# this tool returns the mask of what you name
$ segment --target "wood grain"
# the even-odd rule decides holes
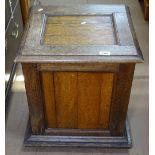
[[[98,73],[94,74],[88,73],[78,73],[78,128],[85,129],[93,129],[98,127],[98,117],[100,97],[100,88],[99,75]]]
[[[94,71],[112,72],[117,72],[119,69],[119,64],[113,64],[107,63],[109,64],[103,63],[105,64],[95,63],[41,63],[43,64],[38,64],[37,66],[38,70],[43,71],[52,71],[50,72],[55,71],[92,71],[96,70]]]
[[[109,125],[111,134],[117,136],[119,136],[123,134],[125,125],[125,121],[127,113],[128,108],[129,100],[131,89],[134,72],[135,64],[120,64],[120,67],[119,72],[115,73],[114,78],[113,94],[111,107],[110,116],[110,123]]]
[[[57,127],[56,122],[56,111],[55,98],[54,85],[53,76],[53,72],[42,72],[42,83],[44,98],[44,104],[45,114],[47,126],[48,128],[52,128]]]
[[[28,147],[41,147],[39,148],[45,147],[62,147],[63,151],[64,149],[64,147],[70,148],[73,152],[73,148],[75,148],[77,152],[77,148],[80,148],[80,150],[83,148],[94,148],[92,149],[107,148],[130,148],[132,147],[132,143],[131,134],[129,129],[128,122],[126,122],[126,126],[125,131],[123,135],[118,137],[119,136],[113,136],[113,137],[105,132],[97,131],[95,136],[91,136],[91,134],[93,134],[90,130],[88,131],[87,135],[83,135],[84,133],[82,130],[81,135],[82,136],[78,135],[80,132],[77,133],[77,135],[66,135],[68,134],[63,135],[63,130],[61,130],[60,135],[53,134],[53,133],[50,135],[33,135],[29,126],[29,123],[27,129],[27,133],[24,141],[24,145]],[[77,129],[72,132],[71,133],[71,134],[75,134],[77,130]],[[60,150],[62,148],[58,148],[60,152]],[[52,148],[53,151],[54,148]]]
[[[86,45],[104,45],[104,44],[108,45],[115,44],[115,40],[113,32],[113,28],[111,16],[50,16],[47,18],[47,22],[44,35],[44,44],[49,45],[79,45],[77,44]]]
[[[24,76],[25,80],[25,85],[27,97],[29,108],[30,119],[31,123],[32,133],[35,134],[42,134],[44,133],[45,125],[44,114],[43,101],[41,85],[41,81],[39,71],[37,71],[37,65],[35,64],[27,64],[23,63],[22,66]]]
[[[144,0],[144,18],[147,22],[149,19],[149,0]]]
[[[134,31],[129,22],[132,22],[129,18],[129,12],[125,5],[117,6],[119,5],[86,5],[88,6],[67,7],[54,7],[50,6],[46,7],[42,6],[43,10],[40,14],[36,9],[34,9],[26,30],[25,31],[22,43],[20,48],[21,50],[15,61],[18,62],[47,62],[51,63],[60,62],[71,62],[75,61],[79,63],[88,62],[114,63],[118,63],[131,62],[129,63],[143,62],[143,57],[140,49],[137,45],[137,39],[133,33]],[[48,18],[52,18],[48,25],[56,25],[50,31],[55,34],[49,40],[53,44],[49,43],[48,47],[47,44],[43,44],[44,40],[44,31],[46,27],[46,18],[48,23]],[[78,24],[77,22],[80,18],[84,18],[87,17],[88,23],[82,24]],[[100,51],[111,51],[109,56],[100,55]],[[55,23],[51,24],[53,18],[62,18],[62,21],[58,20],[57,19]],[[69,18],[74,18],[77,17],[77,19],[73,21],[67,20]],[[114,42],[109,41],[109,36],[113,37]],[[72,26],[65,26],[65,22],[66,22]],[[61,37],[60,33],[64,34],[66,37]],[[81,26],[84,30],[81,35]],[[111,24],[111,26],[106,26],[107,24]],[[114,36],[110,35],[115,32]],[[55,39],[55,43],[51,41]],[[97,23],[92,23],[93,20]],[[104,19],[108,17],[110,19]],[[105,33],[109,31],[109,34]],[[53,37],[58,37],[59,39],[55,38]],[[74,39],[71,37],[74,36]],[[65,20],[63,18],[67,18]],[[59,27],[61,24],[61,28]],[[84,28],[86,25],[86,29]],[[42,32],[40,35],[40,31]],[[87,39],[85,38],[87,35]],[[66,29],[66,31],[63,30]]]
[[[45,130],[45,135],[50,135],[61,136],[59,135],[64,136],[101,136],[99,137],[104,136],[110,136],[110,132],[109,130],[97,129],[71,129],[67,128],[69,129],[51,128],[49,128]]]
[[[89,72],[85,73],[78,73],[78,128],[88,129],[101,128],[108,128],[109,122],[110,101],[113,78],[112,80],[112,74],[92,73],[87,73]],[[105,79],[108,78],[110,79]]]
[[[54,72],[54,78],[55,96],[56,108],[57,126],[59,128],[76,128],[77,126],[77,73],[75,72]]]
[[[29,12],[30,4],[30,0],[20,0],[21,8],[22,16],[24,25],[26,25],[26,23],[28,19]]]
[[[101,96],[99,116],[99,128],[108,129],[109,127],[109,122],[111,101],[112,96],[113,82],[113,75],[115,74],[111,73],[103,73],[101,76],[101,84],[100,82],[101,88]]]
[[[47,72],[43,71],[42,74],[42,84],[44,94],[45,110],[45,114],[47,121],[47,128],[72,128],[77,129],[75,128],[82,129],[108,129],[109,125],[109,118],[112,93],[113,81],[113,73],[106,73],[98,72],[100,73],[90,72]]]
[[[45,8],[44,9],[42,12],[44,14],[49,13],[51,15],[63,15],[67,14],[68,15],[82,15],[80,14],[88,15],[86,14],[90,15],[99,14],[99,15],[106,14],[111,14],[115,12],[125,13],[126,12],[125,7],[125,5],[116,5],[118,4],[114,5],[115,4],[109,5],[96,4],[80,5],[76,4],[76,8],[74,5],[73,7],[69,6],[65,5],[67,6],[51,6],[53,5],[45,6],[40,6]],[[38,8],[34,8],[34,11],[35,13],[38,12]]]
[[[127,14],[121,13],[115,13],[114,16],[113,21],[114,19],[114,27],[116,31],[116,36],[118,44],[122,46],[134,46],[134,43],[131,31],[128,23],[128,19]]]
[[[20,48],[21,51],[15,62],[28,62],[31,64],[23,64],[23,71],[26,78],[25,82],[29,107],[32,130],[33,134],[39,134],[39,136],[31,136],[29,140],[35,143],[41,143],[41,145],[62,145],[83,146],[84,142],[86,146],[96,146],[96,142],[99,147],[104,144],[109,145],[117,141],[117,145],[122,145],[131,140],[127,129],[125,132],[125,122],[129,100],[130,93],[135,63],[143,61],[143,57],[138,44],[131,22],[129,12],[126,6],[117,6],[102,5],[98,6],[83,6],[74,8],[52,7],[46,7],[42,6],[43,10],[40,12],[34,9]],[[103,133],[102,131],[111,131],[103,138],[98,136]],[[86,130],[90,131],[87,137],[83,135],[87,134]],[[94,139],[89,135],[94,135]]]

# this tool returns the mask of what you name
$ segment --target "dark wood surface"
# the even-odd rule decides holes
[[[120,64],[118,71],[113,73],[91,72],[50,72],[45,70],[40,72],[39,71],[36,64],[23,64],[23,72],[25,76],[25,82],[27,93],[28,100],[30,111],[30,118],[32,125],[32,133],[43,133],[45,128],[45,123],[47,128],[63,128],[96,129],[102,128],[105,129],[110,129],[110,134],[117,136],[122,135],[124,131],[124,124],[126,117],[130,94],[134,69],[135,64]],[[44,121],[44,114],[46,119]],[[40,131],[41,125],[43,127]]]
[[[78,92],[79,90],[78,99],[78,128],[86,129],[84,128],[93,129],[93,128],[100,129],[98,128],[107,129],[109,125],[109,124],[110,102],[112,91],[113,78],[113,74],[111,73],[97,73],[87,72],[85,73],[78,73]],[[106,92],[105,90],[106,88]]]
[[[23,21],[23,23],[25,26],[28,19],[29,15],[30,4],[30,0],[20,0],[21,8],[22,15]]]
[[[41,72],[42,78],[42,84],[44,100],[45,114],[48,128],[58,128],[91,129],[108,129],[109,125],[110,106],[111,102],[112,93],[113,85],[113,73],[93,72],[54,72],[44,71]]]
[[[42,72],[41,75],[42,83],[42,87],[44,99],[44,109],[46,121],[47,127],[53,128],[56,127],[56,114],[55,99],[54,90],[55,92],[54,87],[54,82],[53,73],[51,72]]]
[[[149,0],[139,0],[140,3],[142,7],[144,14],[144,18],[147,22],[149,19]]]
[[[50,16],[47,18],[47,22],[45,26],[44,38],[43,39],[43,44],[48,45],[69,45],[67,46],[74,45],[111,45],[115,44],[115,37],[113,32],[112,17],[110,16],[60,16]]]
[[[144,18],[147,22],[149,19],[149,0],[144,0]]]
[[[110,121],[109,125],[112,136],[113,135],[118,136],[116,135],[121,135],[124,131],[124,122],[126,118],[128,107],[128,106],[130,95],[132,83],[134,72],[135,64],[121,64],[120,67],[119,72],[116,73],[114,79],[113,95],[112,100],[110,117]]]
[[[100,130],[92,129],[64,129],[60,128],[62,129],[58,128],[60,129],[56,128],[49,128],[45,130],[45,135],[62,136],[60,135],[65,136],[100,136],[98,137],[106,136],[110,136],[110,132],[109,130],[105,130],[101,129]]]
[[[29,22],[27,26],[27,30],[25,33],[19,54],[16,58],[15,62],[48,62],[52,63],[59,62],[77,62],[81,63],[88,62],[103,62],[101,63],[109,62],[113,63],[132,62],[142,62],[143,58],[141,53],[140,48],[137,48],[137,43],[132,28],[128,22],[128,10],[126,6],[122,5],[118,6],[108,5],[87,5],[85,6],[77,6],[75,10],[69,7],[51,7],[39,6],[32,11],[32,15]],[[104,35],[105,38],[99,40],[98,38],[103,37],[102,33],[101,28],[105,30],[104,33],[109,35]],[[66,28],[61,25],[67,25],[72,24],[72,28]],[[78,26],[78,22],[85,22],[88,24],[81,24],[80,27]],[[74,29],[75,29],[82,33],[77,35]],[[48,24],[51,20],[52,18],[56,22]],[[52,37],[53,41],[48,41],[51,35],[55,37]],[[64,38],[59,36],[65,33]],[[97,29],[95,24],[101,27]],[[76,27],[81,28],[79,31]],[[98,22],[102,20],[102,24]],[[93,19],[90,23],[90,18]],[[78,41],[78,44],[74,43]],[[37,10],[44,9],[41,11]],[[76,40],[73,42],[74,38]],[[62,24],[60,21],[61,18]],[[107,25],[109,24],[107,29]],[[52,29],[50,28],[52,25]],[[92,41],[94,42],[92,45]],[[87,31],[84,30],[87,29]],[[42,57],[39,56],[42,55]]]
[[[95,71],[112,72],[117,72],[119,69],[119,64],[103,63],[102,64],[98,62],[99,63],[92,63],[94,62],[88,63],[73,63],[75,62],[69,63],[65,63],[59,62],[61,63],[42,63],[37,64],[37,66],[38,70],[43,71]]]
[[[25,80],[25,85],[27,97],[29,109],[30,119],[32,130],[33,133],[35,134],[39,134],[44,133],[45,125],[44,119],[43,102],[42,94],[41,89],[40,82],[40,77],[39,73],[35,64],[22,64],[22,67]]]
[[[55,72],[54,75],[54,79],[55,97],[56,110],[57,118],[57,128],[76,128],[77,126],[77,73],[75,72]]]
[[[101,90],[101,94],[100,107],[100,112],[99,110],[100,115],[99,120],[99,128],[105,129],[109,129],[109,119],[111,112],[111,104],[113,87],[115,86],[113,86],[114,74],[112,73],[107,73],[106,75],[102,74]]]
[[[73,129],[75,134],[77,132],[79,136],[86,130],[94,130],[94,135],[99,135],[99,131],[102,129],[109,132],[109,135],[101,136],[102,141],[96,144],[99,146],[105,147],[109,143],[114,144],[108,140],[109,136],[114,138],[117,142],[116,146],[128,146],[128,139],[126,134],[125,123],[127,112],[134,71],[135,63],[144,61],[137,41],[127,7],[123,6],[97,5],[96,6],[78,7],[72,13],[72,8],[57,8],[40,6],[34,9],[31,17],[29,30],[25,32],[25,34],[21,48],[21,52],[17,57],[16,61],[22,63],[25,79],[25,83],[29,107],[32,132],[32,136],[30,136],[30,144],[39,142],[40,140],[47,145],[56,146],[60,138],[64,139],[59,144],[63,146],[68,140],[67,145],[81,146],[81,142],[88,146],[94,146],[94,142],[89,141],[91,136],[86,137],[82,135],[81,139],[78,137],[73,137],[67,133],[68,137],[61,132],[65,129]],[[58,128],[58,132],[51,131]],[[48,132],[49,136],[42,136]],[[123,138],[123,141],[119,141],[119,137]],[[39,134],[38,137],[33,135]],[[102,33],[101,29],[105,30]],[[77,129],[81,130],[79,133]],[[60,136],[58,134],[60,130]]]
[[[10,105],[8,118],[6,124],[6,155],[15,154],[26,155],[24,154],[30,155],[37,154],[41,155],[45,155],[69,154],[67,155],[73,154],[84,155],[82,154],[88,155],[92,154],[94,155],[105,154],[112,155],[116,154],[127,155],[143,154],[145,155],[149,154],[148,151],[148,121],[148,78],[148,65],[147,67],[148,61],[148,35],[147,31],[148,23],[143,21],[142,12],[137,1],[128,1],[120,0],[115,3],[125,2],[130,7],[135,28],[138,28],[136,31],[144,56],[145,60],[145,64],[138,64],[136,67],[136,71],[132,88],[132,92],[130,102],[128,114],[133,138],[133,145],[132,149],[96,149],[86,148],[80,149],[82,148],[76,149],[63,147],[63,148],[44,147],[26,148],[22,148],[23,137],[25,131],[25,127],[27,122],[28,111],[27,106],[27,100],[25,95],[25,91],[23,83],[16,81],[13,87],[13,93],[11,99],[11,103]],[[65,1],[52,1],[46,0],[46,3],[54,5],[58,4],[65,5]],[[75,7],[79,1],[75,1],[68,0],[68,4],[72,4]],[[17,73],[22,74],[20,68],[17,68]],[[94,0],[86,3],[95,3],[99,2]],[[112,3],[112,1],[105,0],[106,3]],[[80,1],[81,2],[84,4],[87,1]],[[139,29],[139,23],[142,27]],[[42,4],[45,3],[45,1],[42,1]]]
[[[88,136],[82,135],[84,136],[74,135],[67,135],[67,133],[64,137],[64,135],[49,135],[51,136],[45,135],[33,135],[29,122],[28,124],[25,136],[24,142],[24,146],[29,147],[52,147],[68,147],[73,149],[74,148],[96,148],[131,148],[132,146],[132,139],[130,129],[128,122],[127,120],[125,123],[125,129],[123,135],[118,137],[119,136],[111,136],[105,133],[103,136],[100,131],[100,136],[97,136],[95,133],[95,136],[91,135],[91,136],[86,135]],[[79,131],[78,133],[80,133]]]

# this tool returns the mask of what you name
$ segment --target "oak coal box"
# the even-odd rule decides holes
[[[135,64],[139,62],[143,62],[143,57],[134,32],[128,7],[123,5],[85,5],[73,7],[64,7],[42,6],[40,5],[33,8],[20,48],[20,52],[14,61],[21,63],[25,80],[25,85],[29,110],[30,119],[25,140],[25,146],[60,146],[93,147],[131,147],[131,142],[130,129],[126,120],[130,94],[134,72]]]

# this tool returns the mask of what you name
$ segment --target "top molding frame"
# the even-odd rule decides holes
[[[83,63],[89,62],[111,63],[125,63],[127,62],[132,63],[143,62],[143,56],[138,43],[133,26],[131,19],[130,13],[128,7],[124,5],[78,5],[73,7],[69,6],[62,7],[54,6],[43,6],[39,5],[32,9],[29,21],[27,24],[19,51],[19,52],[14,62],[26,62],[49,63],[53,63],[57,62],[62,63],[68,62],[73,63],[71,62]],[[47,45],[43,44],[43,39],[44,31],[46,23],[48,16],[109,16],[112,18],[112,22],[114,31],[114,35],[116,39],[116,44],[112,45],[52,45]],[[104,52],[101,53],[100,51],[110,51],[110,55],[104,55]]]

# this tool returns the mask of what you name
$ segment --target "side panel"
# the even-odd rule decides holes
[[[134,72],[135,64],[121,64],[119,70],[119,72],[115,73],[114,80],[114,85],[112,101],[110,113],[110,121],[109,123],[110,131],[112,135],[117,136],[123,135],[125,125],[125,121],[127,113],[129,101],[131,89]]]
[[[43,101],[41,85],[40,73],[39,72],[37,69],[37,65],[35,64],[24,64],[23,62],[22,67],[25,80],[25,85],[27,97],[29,109],[30,119],[32,131],[33,134],[40,134],[44,133],[45,125],[44,114]]]

